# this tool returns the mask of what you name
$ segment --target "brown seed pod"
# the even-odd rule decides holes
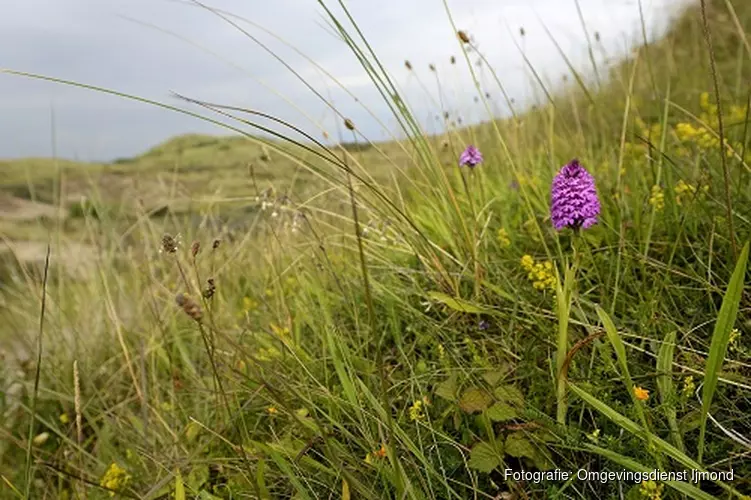
[[[344,124],[347,129],[352,131],[355,130],[355,126],[351,119],[347,118],[344,120]]]
[[[175,298],[177,305],[182,308],[185,313],[196,322],[200,322],[202,315],[202,311],[200,305],[196,302],[190,297],[182,293],[178,293]]]
[[[462,43],[468,44],[470,43],[470,39],[468,34],[464,31],[460,30],[456,32],[459,39]]]

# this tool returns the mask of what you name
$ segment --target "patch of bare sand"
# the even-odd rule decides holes
[[[0,218],[15,221],[25,221],[34,220],[42,217],[55,218],[58,216],[58,209],[53,205],[37,202],[0,193]]]
[[[50,254],[50,267],[62,265],[70,276],[77,279],[88,279],[96,268],[96,253],[93,247],[75,242],[62,242],[59,249],[53,245]],[[5,261],[12,260],[27,268],[33,268],[42,269],[46,258],[47,245],[43,242],[33,241],[0,241],[0,259]]]

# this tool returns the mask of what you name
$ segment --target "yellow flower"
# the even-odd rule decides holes
[[[664,207],[664,194],[662,188],[658,185],[653,185],[651,191],[651,195],[649,200],[649,204],[653,206],[656,211],[661,211]]]
[[[122,489],[126,487],[132,477],[126,473],[128,472],[117,464],[113,462],[109,467],[100,481],[100,486],[115,491],[110,491],[110,496],[114,496],[114,492]]]
[[[278,414],[278,409],[273,406],[271,406],[266,409],[266,410],[269,415],[274,415]]]
[[[409,410],[410,420],[415,421],[419,421],[425,419],[424,407],[423,409],[424,404],[422,400],[416,400],[412,405]]]
[[[738,341],[741,337],[741,333],[739,329],[733,328],[730,333],[729,340],[729,348],[731,352],[736,352],[738,349]]]
[[[521,259],[521,265],[525,270],[530,271],[534,265],[534,259],[529,255],[524,255]]]
[[[682,390],[682,395],[687,398],[691,396],[695,389],[694,377],[691,375],[687,375],[684,379]]]
[[[545,261],[541,263],[535,263],[533,257],[526,255],[521,258],[521,266],[528,274],[528,279],[533,282],[534,289],[543,290],[548,288],[555,289],[556,279],[553,269],[553,265],[551,261]]]
[[[645,401],[648,400],[649,396],[649,391],[639,386],[635,386],[633,390],[636,398],[637,399],[641,401]]]
[[[69,423],[70,421],[70,419],[67,413],[63,413],[59,416],[59,420],[61,424],[65,425]]]
[[[506,248],[510,246],[511,242],[508,233],[505,228],[500,228],[497,233],[497,239],[499,243],[502,248]]]
[[[664,484],[658,484],[655,482],[650,480],[642,483],[639,490],[642,497],[651,500],[662,500],[662,493],[664,488]]]

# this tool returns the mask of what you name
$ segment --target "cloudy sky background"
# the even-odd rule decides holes
[[[188,108],[170,95],[171,91],[209,101],[257,109],[285,119],[320,137],[324,128],[335,140],[338,122],[333,112],[278,60],[224,19],[203,8],[178,0],[27,0],[5,4],[0,22],[0,67],[29,72],[100,86]],[[217,126],[141,103],[85,90],[0,73],[0,158],[52,155],[52,109],[58,156],[91,161],[133,156],[174,135],[193,132],[216,134],[227,133]],[[476,92],[441,0],[347,0],[347,4],[360,27],[425,127],[434,132],[440,125],[435,119],[439,100],[454,115],[469,123],[487,118],[483,108],[472,101]],[[230,18],[286,62],[372,140],[387,139],[396,130],[395,121],[350,50],[335,35],[316,0],[212,0],[209,5],[247,19]],[[456,26],[470,33],[499,76],[507,90],[519,105],[534,101],[536,92],[522,58],[521,50],[548,81],[559,83],[567,68],[542,26],[546,27],[578,69],[590,70],[585,37],[574,0],[447,0]],[[641,40],[638,0],[579,0],[590,38],[598,31],[601,39],[595,50],[599,62],[620,57]],[[687,0],[642,0],[649,38],[660,36]],[[504,112],[501,93],[486,70],[477,70],[499,113]],[[302,51],[346,87],[359,102],[286,44]],[[427,67],[435,63],[443,92],[439,99],[435,76]],[[415,68],[411,74],[403,66],[407,58]],[[457,56],[457,66],[449,64],[451,55]]]

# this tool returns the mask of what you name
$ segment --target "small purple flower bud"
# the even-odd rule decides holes
[[[555,229],[560,230],[566,227],[574,229],[587,228],[597,223],[601,208],[594,179],[590,173],[575,159],[560,170],[553,180],[551,192],[551,218]]]
[[[459,160],[459,167],[466,166],[473,168],[483,162],[483,157],[479,150],[473,145],[469,145],[461,154]]]
[[[478,324],[478,329],[482,331],[487,330],[490,326],[489,322],[486,320],[480,320]]]

